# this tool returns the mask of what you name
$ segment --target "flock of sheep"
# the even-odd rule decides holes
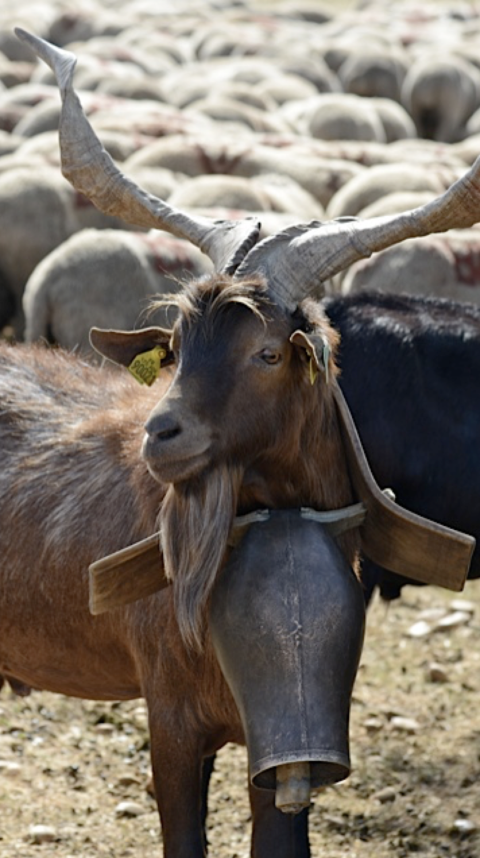
[[[480,3],[368,1],[340,9],[312,0],[229,0],[85,0],[73,6],[65,0],[3,0],[0,12],[0,330],[8,326],[17,339],[43,340],[87,352],[90,326],[126,328],[165,320],[149,314],[149,303],[158,293],[175,290],[177,282],[209,270],[210,261],[190,245],[159,232],[135,232],[116,219],[99,213],[60,174],[58,147],[59,94],[51,73],[12,33],[20,25],[78,55],[75,83],[86,112],[103,143],[125,174],[173,206],[218,217],[258,214],[265,236],[293,223],[354,216],[359,218],[412,208],[438,195],[466,170],[480,152]],[[477,302],[480,295],[480,231],[479,227],[408,241],[354,264],[347,272],[324,285],[327,291],[353,292],[365,288],[426,293]]]

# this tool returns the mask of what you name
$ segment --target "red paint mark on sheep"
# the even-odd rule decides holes
[[[480,245],[471,244],[464,249],[455,252],[454,261],[455,272],[458,282],[468,286],[476,287],[480,286]]]

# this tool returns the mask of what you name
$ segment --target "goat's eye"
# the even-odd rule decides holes
[[[269,365],[273,365],[277,364],[281,361],[282,357],[280,352],[269,349],[265,349],[260,353],[260,357],[263,362]]]

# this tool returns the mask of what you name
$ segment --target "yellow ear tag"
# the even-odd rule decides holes
[[[139,383],[151,386],[159,375],[161,367],[161,360],[167,356],[166,350],[160,346],[155,346],[153,349],[139,354],[135,357],[128,367],[129,371]]]

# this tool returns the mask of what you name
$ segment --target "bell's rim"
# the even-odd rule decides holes
[[[350,775],[351,769],[349,754],[344,752],[327,749],[315,749],[292,751],[269,755],[258,760],[250,763],[250,783],[257,788],[276,790],[276,767],[286,764],[302,762],[309,762],[311,766],[311,789],[333,784],[345,779]]]

